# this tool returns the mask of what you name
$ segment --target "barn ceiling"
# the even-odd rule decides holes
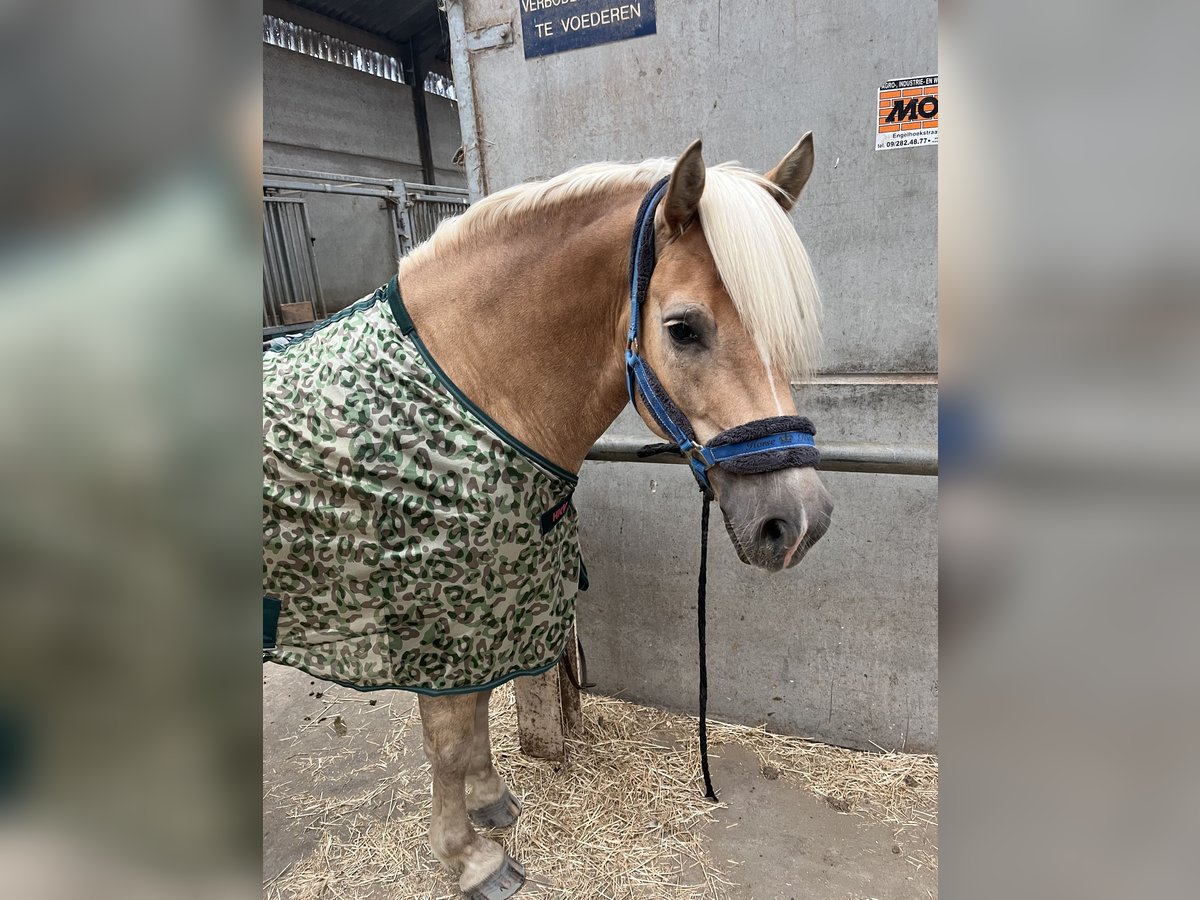
[[[379,35],[397,43],[404,43],[425,32],[440,33],[440,16],[437,0],[290,0],[296,5],[351,26]]]

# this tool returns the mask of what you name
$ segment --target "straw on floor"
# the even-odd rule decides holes
[[[694,719],[610,698],[584,695],[582,725],[569,741],[566,764],[528,758],[518,751],[515,699],[507,686],[494,694],[491,725],[497,768],[522,797],[525,810],[517,824],[498,837],[511,854],[525,863],[531,877],[521,898],[636,898],[678,900],[730,897],[736,867],[710,856],[702,831],[714,806],[702,797]],[[394,737],[369,753],[370,761],[352,770],[339,769],[328,796],[289,792],[287,783],[271,786],[267,794],[318,835],[319,848],[263,884],[265,897],[298,899],[387,897],[403,900],[458,899],[457,887],[425,843],[430,803],[429,767],[408,730],[421,728],[414,709],[393,721]],[[778,735],[756,728],[709,721],[711,748],[716,757],[724,745],[740,745],[757,754],[766,775],[805,786],[838,810],[890,824],[897,834],[936,822],[937,762],[934,756],[853,751]],[[320,774],[334,770],[333,762],[356,755],[352,743],[337,750],[293,758],[296,767]],[[913,865],[937,867],[933,851],[908,858]]]

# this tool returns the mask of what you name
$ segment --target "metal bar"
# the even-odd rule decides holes
[[[264,259],[264,314],[265,324],[270,325],[282,324],[281,314],[278,295],[278,287],[273,269],[274,265],[273,260],[269,263]]]
[[[271,289],[268,300],[271,305],[270,317],[274,320],[272,324],[282,324],[282,315],[280,305],[283,301],[283,285],[279,274],[280,255],[274,227],[276,212],[273,207],[268,206],[264,208],[264,220],[265,262],[268,269]]]
[[[419,245],[427,239],[430,232],[430,224],[431,212],[427,203],[415,203],[410,205],[412,226],[413,224],[412,235],[414,245]]]
[[[390,178],[355,176],[311,170],[269,166],[263,166],[264,176],[271,176],[275,179],[311,179],[315,182],[324,182],[351,186],[356,185],[389,188],[395,184],[396,179]],[[448,195],[452,198],[462,198],[462,202],[468,202],[468,192],[464,189],[429,183],[405,182],[411,192],[423,194]],[[302,189],[311,189],[313,185],[304,182]]]
[[[821,443],[819,447],[821,457],[820,470],[828,471],[935,476],[939,473],[936,445],[901,445],[866,443]],[[662,454],[651,457],[640,457],[636,454],[647,442],[642,438],[627,436],[605,436],[600,438],[588,453],[587,459],[596,461],[668,464],[684,464],[687,460],[676,454]]]
[[[286,264],[285,250],[282,243],[282,231],[280,225],[280,206],[270,206],[269,237],[272,248],[273,270],[273,277],[275,281],[275,298],[278,305],[276,310],[277,320],[282,323],[281,304],[288,302],[288,293],[289,289],[286,271]]]
[[[274,324],[270,319],[268,314],[269,304],[269,290],[267,265],[264,261],[263,276],[264,299],[262,315],[262,325],[264,329]]]
[[[398,208],[398,204],[389,201],[385,201],[385,205],[390,223],[390,231],[393,245],[394,259],[397,265],[403,256],[403,250],[401,238],[402,227],[400,223]]]
[[[401,222],[402,242],[402,255],[407,255],[421,242],[414,230],[414,219],[413,212],[415,204],[409,201],[407,193],[407,185],[400,185],[404,192],[397,208],[397,213]]]
[[[273,264],[272,255],[269,239],[269,230],[268,226],[269,208],[264,207],[263,214],[263,276],[264,284],[263,303],[264,325],[273,325],[274,289],[272,268]]]
[[[306,264],[307,255],[297,202],[283,206],[286,212],[290,251],[289,261],[297,283],[297,301],[313,304],[313,292],[309,268]]]
[[[393,179],[357,176],[283,167],[263,166],[263,175],[268,175],[289,178],[300,178],[313,179],[317,181],[350,184],[374,185],[386,187],[392,185]]]
[[[468,191],[458,188],[448,186],[429,184],[424,184],[413,182],[404,182],[411,193],[448,194],[468,200]]]
[[[284,204],[279,207],[280,211],[280,228],[283,253],[283,268],[289,292],[289,302],[294,303],[304,299],[304,284],[295,264],[298,259],[289,215],[290,205]]]
[[[411,250],[411,244],[408,237],[408,225],[406,213],[407,201],[404,182],[397,181],[393,184],[393,188],[400,197],[395,203],[390,203],[392,219],[393,240],[396,252],[397,262]]]
[[[283,303],[295,303],[298,298],[298,287],[292,262],[293,256],[288,225],[287,213],[288,207],[285,203],[275,206],[276,214],[272,224],[276,231],[277,246],[279,253],[279,272],[283,289],[281,296]]]
[[[444,7],[448,33],[452,72],[458,102],[460,125],[463,140],[465,171],[470,198],[473,202],[483,197],[487,190],[475,103],[473,77],[470,57],[466,47],[466,30],[463,0],[447,0]]]
[[[376,187],[356,187],[352,185],[344,185],[280,180],[272,178],[264,178],[263,185],[264,189],[339,194],[385,198],[395,196],[393,191],[389,189]]]
[[[418,192],[411,191],[411,185],[409,185],[410,189],[408,193],[409,198],[423,201],[459,205],[465,207],[469,206],[469,202],[465,193],[457,197],[443,195],[439,193],[432,193],[424,191]]]
[[[311,276],[314,291],[313,302],[315,319],[325,319],[328,315],[325,306],[320,280],[316,251],[306,204],[300,203],[300,211],[302,219],[304,241],[311,268]]]
[[[307,265],[307,249],[304,245],[305,241],[297,204],[292,204],[288,209],[289,232],[293,254],[290,259],[297,278],[299,294],[297,300],[306,301],[312,306],[313,292],[310,269]]]

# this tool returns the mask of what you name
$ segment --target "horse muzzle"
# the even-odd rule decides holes
[[[770,572],[777,572],[796,565],[827,530],[831,521],[833,502],[813,468],[804,467],[749,474],[734,474],[719,468],[712,473],[727,530],[742,562]]]

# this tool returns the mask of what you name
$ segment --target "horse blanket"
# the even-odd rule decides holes
[[[515,676],[545,671],[560,659],[573,624],[575,601],[583,574],[572,494],[577,478],[521,444],[472,404],[443,372],[419,338],[393,281],[302,336],[279,341],[264,353],[264,656],[322,678],[361,688],[402,688],[433,694],[488,689]]]

